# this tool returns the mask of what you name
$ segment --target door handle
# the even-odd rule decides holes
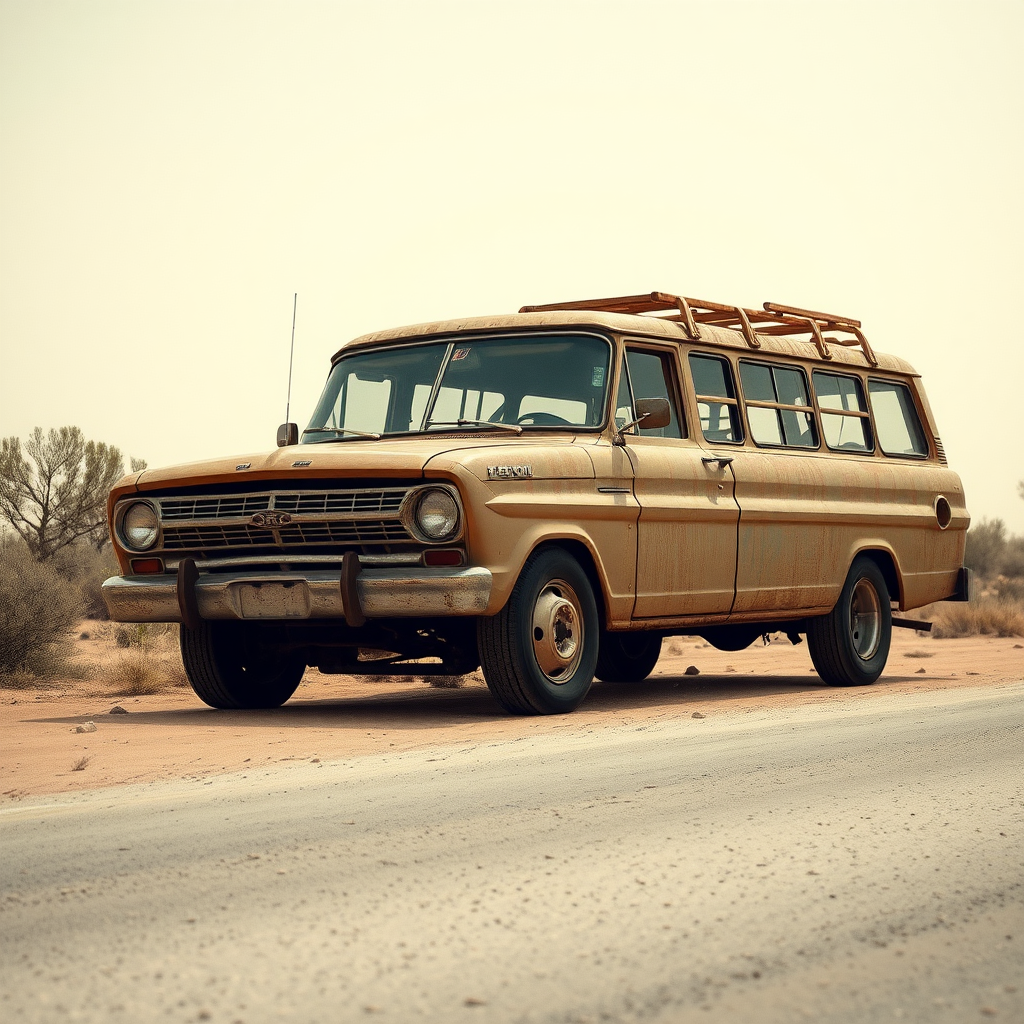
[[[701,461],[706,465],[717,463],[720,469],[732,463],[735,459],[731,456],[705,456]]]

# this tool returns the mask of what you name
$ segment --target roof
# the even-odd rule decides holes
[[[838,364],[915,375],[913,367],[900,357],[874,352],[862,334],[859,321],[765,303],[765,312],[679,298],[655,291],[648,296],[578,301],[542,307],[524,307],[520,313],[470,317],[404,326],[366,334],[347,343],[333,356],[334,361],[352,348],[460,334],[552,328],[595,328],[619,334],[679,341],[741,351],[749,355],[778,354],[813,360],[825,366]],[[655,309],[669,305],[667,299],[681,304],[680,308],[666,317],[614,311],[613,307],[628,308],[646,305]],[[855,335],[856,341],[834,337],[836,331]],[[812,338],[791,337],[786,334],[812,334]],[[605,304],[605,309],[588,308]]]

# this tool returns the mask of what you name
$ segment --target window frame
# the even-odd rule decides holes
[[[932,457],[932,447],[928,433],[925,429],[925,420],[921,415],[921,411],[912,387],[904,380],[885,378],[874,376],[868,376],[866,394],[872,417],[872,424],[877,442],[877,450],[887,458],[893,458],[926,461]],[[909,395],[920,435],[926,449],[925,453],[890,453],[884,450],[876,427],[873,407],[871,401],[871,386],[872,382],[888,385],[893,385],[904,388]]]
[[[755,446],[760,448],[777,449],[783,448],[796,451],[821,451],[822,433],[816,414],[816,407],[805,368],[798,364],[771,362],[766,360],[741,358],[738,362],[738,372],[739,392],[742,396],[744,410],[751,407],[795,412],[810,416],[812,434],[815,443],[811,445],[801,445],[788,443],[784,440],[780,443],[758,441],[753,432],[750,422],[749,416],[745,414],[748,435]],[[742,368],[744,364],[766,367],[772,372],[776,367],[799,372],[803,380],[805,393],[808,398],[808,405],[797,405],[748,399],[743,389]],[[780,436],[785,437],[785,425],[780,421]],[[778,391],[773,372],[772,377],[773,390]]]
[[[837,372],[829,368],[817,367],[811,371],[812,396],[820,421],[822,440],[829,451],[836,452],[844,455],[873,456],[880,450],[877,441],[868,393],[863,380],[858,374]],[[814,379],[816,374],[852,379],[860,386],[865,411],[825,408],[820,405]],[[865,419],[867,423],[867,431],[870,447],[863,449],[848,449],[833,447],[828,443],[823,421],[826,415],[837,415]]]
[[[739,396],[741,392],[737,384],[738,376],[731,360],[724,354],[697,349],[689,349],[686,353],[686,368],[689,375],[689,381],[696,404],[696,421],[702,442],[711,445],[721,444],[742,447],[746,440],[746,425]],[[693,375],[691,360],[694,356],[714,359],[724,363],[728,369],[734,393],[737,397],[732,398],[698,393]],[[702,400],[707,404],[713,402],[734,407],[736,411],[736,419],[739,437],[733,440],[710,440],[704,433],[701,423],[699,406]]]

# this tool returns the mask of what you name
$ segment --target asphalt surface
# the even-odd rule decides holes
[[[874,697],[871,701],[673,720],[638,726],[588,725],[545,736],[254,771],[206,780],[92,791],[19,805],[0,812],[0,1018],[19,1021],[480,1021],[919,1021],[1024,1020],[1024,683],[988,689]]]

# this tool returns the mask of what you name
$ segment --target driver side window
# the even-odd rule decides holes
[[[620,378],[616,402],[615,421],[617,426],[621,427],[635,418],[635,402],[641,399],[662,398],[668,401],[671,412],[671,420],[667,426],[645,429],[642,424],[631,429],[630,434],[638,431],[641,436],[680,438],[685,436],[679,416],[672,371],[667,354],[629,348],[626,352],[625,361]]]

